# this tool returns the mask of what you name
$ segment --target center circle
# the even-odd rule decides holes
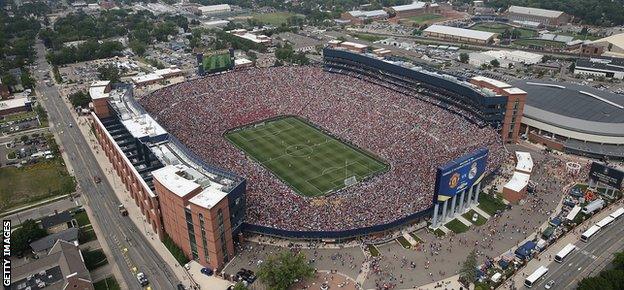
[[[291,145],[286,148],[286,153],[291,156],[296,157],[305,157],[311,154],[313,149],[309,146],[304,144],[297,144],[295,145]]]

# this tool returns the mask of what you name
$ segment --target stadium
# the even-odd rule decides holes
[[[315,238],[352,237],[388,229],[429,215],[437,197],[434,191],[437,167],[481,148],[488,148],[490,153],[487,172],[492,172],[506,157],[500,133],[490,125],[501,126],[502,114],[499,107],[489,111],[487,102],[500,101],[501,97],[466,82],[454,81],[443,75],[431,78],[452,89],[427,84],[410,91],[405,85],[418,85],[412,80],[402,84],[393,80],[369,77],[375,70],[359,73],[344,68],[350,64],[331,57],[333,52],[357,59],[359,54],[327,49],[325,67],[282,67],[236,71],[195,80],[161,89],[141,99],[140,103],[158,123],[208,163],[241,176],[247,180],[245,230],[286,237]],[[453,93],[475,98],[476,102],[450,97]]]
[[[611,159],[620,160],[624,158],[624,105],[621,95],[578,84],[560,82],[556,83],[540,80],[522,80],[513,84],[528,92],[522,123],[521,134],[533,142],[541,143],[549,147],[563,152],[601,159]]]

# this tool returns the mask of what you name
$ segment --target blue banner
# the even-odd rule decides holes
[[[440,195],[452,197],[464,190],[469,189],[475,182],[481,178],[485,171],[489,150],[486,148],[482,148],[462,157],[454,160],[439,167],[437,171],[436,179],[435,196]]]

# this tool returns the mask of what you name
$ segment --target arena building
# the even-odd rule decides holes
[[[508,18],[512,21],[527,21],[538,22],[543,24],[547,26],[557,26],[565,24],[569,21],[569,15],[568,15],[561,11],[542,9],[529,7],[515,6],[511,5],[506,12]]]
[[[434,24],[426,28],[423,32],[425,37],[439,38],[439,39],[463,42],[469,43],[484,44],[489,44],[493,42],[497,33],[474,30],[455,27]]]
[[[523,80],[513,84],[527,92],[526,102],[520,132],[531,141],[543,144],[551,148],[564,152],[597,158],[624,159],[624,102],[619,95],[587,86],[569,83],[556,83],[539,80]]]
[[[600,58],[578,59],[575,63],[574,74],[589,76],[611,78],[620,79],[624,79],[624,60],[615,58],[601,57]]]

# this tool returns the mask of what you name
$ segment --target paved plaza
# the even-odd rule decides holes
[[[312,244],[297,246],[295,250],[301,250],[313,263],[318,270],[337,271],[359,281],[363,281],[363,289],[417,289],[422,286],[442,280],[456,275],[469,252],[474,249],[477,253],[479,263],[485,262],[486,257],[496,257],[516,247],[528,238],[535,238],[536,232],[549,218],[561,202],[565,188],[576,181],[584,181],[583,173],[577,177],[568,176],[565,167],[565,161],[583,162],[578,158],[548,153],[537,147],[531,145],[511,146],[509,151],[518,150],[531,152],[535,165],[531,180],[537,183],[537,193],[528,195],[522,205],[511,205],[511,209],[492,217],[482,226],[472,225],[467,232],[460,234],[451,233],[440,238],[424,228],[415,233],[424,242],[415,248],[405,249],[395,240],[377,246],[381,253],[380,257],[371,257],[355,242],[341,248],[334,245]],[[287,249],[289,245],[281,244],[275,240],[256,238],[254,242],[247,242],[242,246],[242,250],[228,266],[225,272],[235,272],[242,268],[256,270],[258,266],[267,256]],[[510,165],[502,169],[499,180],[494,180],[493,185],[499,187],[496,191],[502,190],[502,186],[511,175]],[[513,165],[513,159],[508,163]],[[290,243],[290,249],[295,247]]]

